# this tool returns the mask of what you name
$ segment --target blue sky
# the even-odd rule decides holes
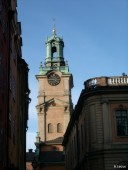
[[[65,44],[64,53],[65,60],[67,60],[70,67],[70,71],[73,75],[74,81],[74,87],[72,91],[72,97],[74,105],[76,104],[81,91],[84,87],[83,85],[84,81],[90,78],[98,76],[120,76],[124,72],[128,74],[128,10],[128,0],[58,0],[18,0],[18,20],[21,21],[22,27],[22,32],[23,44],[22,51],[23,57],[27,62],[29,66],[29,85],[31,92],[30,96],[32,100],[29,109],[29,127],[27,135],[27,148],[35,148],[34,144],[37,130],[37,113],[35,107],[37,103],[38,87],[38,83],[35,77],[35,75],[39,73],[39,65],[41,61],[44,62],[46,52],[45,43],[47,37],[51,36],[52,32],[53,24],[53,17],[56,21],[55,22],[56,27],[57,35],[63,38]]]

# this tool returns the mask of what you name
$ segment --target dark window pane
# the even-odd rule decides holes
[[[128,111],[126,110],[117,110],[116,113],[116,119],[117,133],[118,136],[128,136]]]

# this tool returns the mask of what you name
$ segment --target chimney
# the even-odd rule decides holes
[[[33,149],[28,149],[29,153],[32,153],[33,151]]]

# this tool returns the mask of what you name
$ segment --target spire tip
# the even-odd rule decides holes
[[[55,24],[55,19],[53,19],[53,31],[52,29],[53,35],[56,35],[56,31]]]

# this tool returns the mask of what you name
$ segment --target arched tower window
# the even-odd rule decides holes
[[[53,46],[52,49],[52,58],[56,58],[57,56],[57,50],[55,46]]]
[[[53,133],[53,126],[50,122],[48,125],[48,133]]]
[[[122,109],[117,110],[115,112],[116,122],[117,136],[128,136],[128,110]]]
[[[57,125],[57,132],[60,133],[63,131],[62,126],[61,122],[60,124],[59,122]]]

